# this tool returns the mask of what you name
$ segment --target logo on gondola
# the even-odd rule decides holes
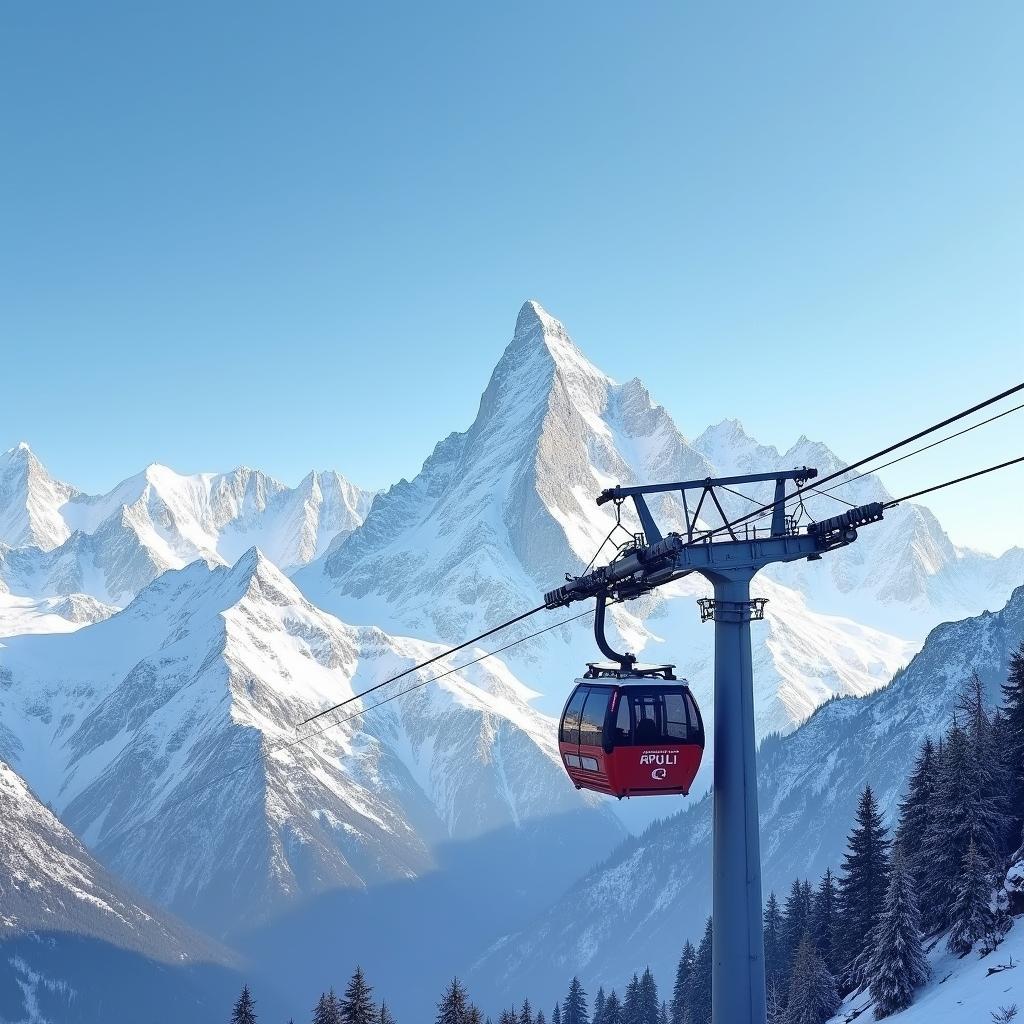
[[[666,779],[667,775],[667,768],[655,768],[651,773],[651,778],[658,781]]]
[[[677,764],[678,755],[677,751],[643,751],[640,757],[640,765],[673,765]]]

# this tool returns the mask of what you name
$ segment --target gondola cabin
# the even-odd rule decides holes
[[[592,663],[577,683],[564,708],[559,729],[559,748],[564,767],[575,786],[621,797],[670,794],[687,795],[699,768],[705,742],[703,722],[686,680],[675,679],[672,665],[647,666],[634,664],[627,669],[612,663]]]

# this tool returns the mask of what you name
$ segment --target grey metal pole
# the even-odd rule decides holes
[[[714,1024],[765,1024],[766,1012],[758,806],[750,628],[751,613],[750,583],[753,573],[727,570],[725,574],[714,573],[715,598],[714,613],[715,630],[713,832],[713,971],[712,988]]]

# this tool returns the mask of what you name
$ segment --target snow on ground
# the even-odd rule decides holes
[[[961,959],[945,950],[945,936],[935,943],[929,955],[933,977],[920,991],[911,1007],[886,1019],[894,1024],[990,1024],[992,1013],[1015,1004],[1024,1020],[1024,919],[1017,918],[1013,927],[997,950],[982,959],[977,951]],[[865,1022],[874,1020],[870,995],[862,992],[847,999],[830,1024],[849,1024],[853,1021]]]

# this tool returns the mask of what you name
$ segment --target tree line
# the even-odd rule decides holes
[[[870,784],[862,789],[841,866],[827,870],[815,886],[807,879],[794,879],[782,905],[771,891],[763,915],[768,1024],[821,1024],[835,1014],[844,995],[868,989],[877,1020],[907,1008],[930,974],[924,944],[944,938],[948,951],[964,957],[976,949],[985,956],[997,947],[1010,926],[1010,909],[1002,883],[1011,858],[1024,853],[1024,642],[1012,656],[999,707],[988,709],[981,680],[974,674],[961,694],[947,730],[936,740],[927,737],[919,747],[893,829],[887,826]],[[708,917],[699,945],[684,943],[670,998],[663,1001],[650,968],[630,979],[621,997],[615,989],[599,988],[591,1007],[579,978],[572,978],[565,997],[552,1008],[551,1024],[711,1024],[712,922]],[[384,1001],[378,1005],[359,967],[340,997],[332,990],[322,994],[313,1011],[312,1024],[396,1024]],[[458,979],[450,981],[436,1007],[435,1024],[489,1024]],[[502,1010],[497,1024],[549,1024],[548,1019],[526,999],[519,1008]],[[234,1008],[231,1024],[257,1024],[253,998],[246,986]]]

